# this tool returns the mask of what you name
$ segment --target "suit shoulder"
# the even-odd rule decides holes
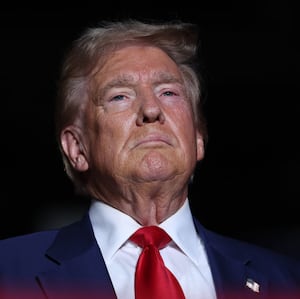
[[[0,249],[1,263],[6,262],[13,260],[31,258],[31,256],[36,256],[40,253],[44,253],[46,249],[50,246],[54,239],[57,234],[58,230],[47,230],[43,231],[37,232],[16,236],[0,240]]]
[[[240,239],[236,238],[213,231],[204,227],[198,222],[197,226],[200,235],[205,241],[206,245],[210,246],[210,248],[214,248],[218,252],[228,257],[242,261],[250,260],[255,261],[255,264],[259,266],[260,265],[265,268],[268,267],[272,269],[273,267],[297,269],[300,276],[300,261],[296,258],[282,253],[270,248],[266,247]]]

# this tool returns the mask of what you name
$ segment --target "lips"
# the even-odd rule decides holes
[[[159,133],[155,133],[157,134],[148,134],[148,135],[141,138],[138,138],[135,143],[134,146],[135,147],[146,145],[152,146],[159,145],[163,144],[172,145],[172,141],[170,137],[167,135]]]

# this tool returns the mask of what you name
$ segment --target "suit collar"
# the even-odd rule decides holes
[[[203,241],[211,269],[218,299],[237,298],[259,298],[267,289],[267,282],[259,271],[254,271],[253,262],[244,247],[239,249],[238,247],[240,243],[223,236],[217,234],[205,228],[194,218],[195,225],[200,237]],[[259,293],[254,288],[258,286],[259,288]],[[232,242],[236,242],[236,246],[232,243]]]
[[[78,299],[89,298],[97,298],[101,293],[101,298],[108,299],[116,298],[110,278],[98,246],[94,237],[92,227],[88,215],[84,215],[86,216],[80,221],[63,228],[59,231],[53,243],[46,252],[46,256],[54,265],[50,271],[40,273],[38,278],[43,289],[49,299],[68,298],[74,298]]]
[[[95,241],[91,224],[87,213],[80,221],[73,223],[68,226],[61,228],[58,232],[56,237],[51,245],[46,252],[46,255],[53,260],[60,264],[65,261],[73,258],[87,251],[95,245]],[[81,239],[80,243],[77,242]]]

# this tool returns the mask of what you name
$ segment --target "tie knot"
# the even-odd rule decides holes
[[[163,248],[164,247],[171,241],[171,237],[162,229],[157,226],[147,226],[139,229],[130,237],[130,240],[137,244],[138,245],[143,248],[147,246],[152,245],[159,249]]]

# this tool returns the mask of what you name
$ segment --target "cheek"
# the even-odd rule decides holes
[[[182,148],[184,148],[184,152],[189,156],[192,157],[196,157],[197,153],[197,140],[196,127],[194,121],[194,117],[190,110],[190,109],[186,111],[181,110],[176,112],[177,116],[173,120],[174,125],[176,126],[174,132],[174,133],[177,137],[178,138]]]
[[[98,122],[94,131],[94,138],[93,136],[94,144],[94,148],[95,152],[97,151],[105,153],[106,156],[111,156],[113,157],[121,152],[121,150],[124,146],[132,130],[132,122],[130,118],[126,117],[121,117],[121,115],[118,117],[113,116],[107,117],[102,117],[101,122]]]
[[[191,123],[194,119],[194,116],[192,106],[187,100],[182,99],[180,100],[169,107],[168,106],[170,114],[174,116],[175,117],[181,118],[183,122],[186,119],[190,121]]]
[[[171,118],[173,124],[176,128],[175,134],[176,133],[183,135],[181,136],[190,140],[195,137],[195,133],[194,116],[192,112],[190,107],[186,105],[185,105],[174,108],[171,112],[170,110],[170,120]]]

